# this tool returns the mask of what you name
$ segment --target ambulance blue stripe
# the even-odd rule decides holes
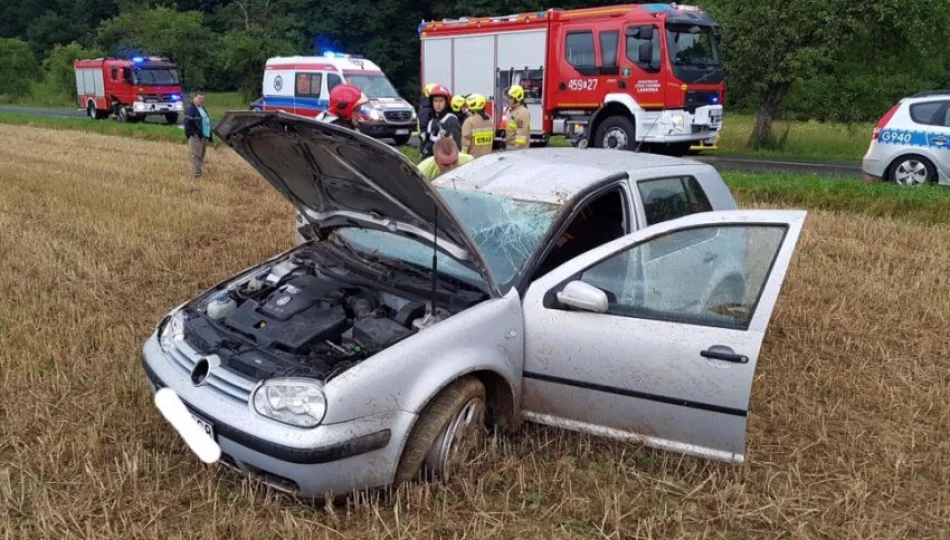
[[[324,110],[328,108],[328,101],[323,99],[313,98],[303,98],[272,96],[264,96],[263,100],[264,105],[276,107],[305,109]]]
[[[879,135],[878,142],[882,144],[892,144],[897,145],[923,147],[942,150],[950,150],[950,135],[928,132],[897,129],[883,129]]]

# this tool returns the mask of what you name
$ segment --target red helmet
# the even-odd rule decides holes
[[[355,86],[344,84],[339,84],[332,89],[329,96],[329,112],[347,121],[351,121],[355,109],[360,105],[365,102],[361,89]]]
[[[450,90],[445,86],[441,84],[436,84],[429,92],[429,99],[440,96],[445,98],[447,103],[451,100],[453,96]]]

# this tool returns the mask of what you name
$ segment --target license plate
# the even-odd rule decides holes
[[[409,130],[407,129],[399,129],[397,130],[396,131],[396,135],[407,135],[409,134]]]
[[[191,416],[201,429],[213,440],[215,439],[213,425],[209,422],[191,412]]]

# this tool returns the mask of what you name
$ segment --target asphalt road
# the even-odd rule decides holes
[[[809,173],[846,178],[860,178],[862,173],[860,163],[854,162],[821,162],[784,158],[748,157],[736,157],[707,154],[703,155],[689,156],[693,159],[710,164],[721,170],[733,170],[751,172],[783,172],[799,174],[805,174]],[[0,105],[0,112],[22,114],[36,116],[67,118],[85,117],[85,111],[78,109],[25,107]],[[150,123],[164,124],[164,119],[158,115],[148,119]],[[418,139],[414,136],[410,141],[411,145],[418,146]]]

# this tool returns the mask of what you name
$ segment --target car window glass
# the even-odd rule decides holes
[[[608,297],[608,314],[625,317],[650,319],[722,327],[747,328],[774,260],[782,244],[786,227],[777,225],[751,225],[747,226],[707,226],[677,231],[648,240],[593,266],[582,273],[579,279],[604,291]],[[669,251],[670,244],[699,246],[693,249]],[[664,257],[655,257],[655,251],[668,252]],[[710,239],[700,246],[696,241],[701,238]]]
[[[327,81],[328,91],[332,90],[336,86],[342,83],[342,78],[338,75],[330,72],[327,76]]]
[[[915,123],[929,125],[939,124],[939,121],[935,121],[935,116],[941,109],[946,102],[935,101],[933,102],[928,102],[915,104],[910,106],[910,114],[912,119]]]
[[[712,207],[707,197],[697,179],[691,176],[685,176],[639,181],[637,185],[643,203],[647,225],[651,225],[692,214],[700,212],[711,211]]]
[[[949,105],[945,111],[942,125],[945,127],[950,127],[950,107]]]
[[[626,34],[626,54],[628,61],[635,63],[640,67],[644,69],[650,69],[650,64],[639,62],[639,48],[642,43],[650,43],[652,52],[651,57],[651,64],[654,66],[660,66],[660,50],[659,33],[656,27],[652,25],[643,25],[645,26],[628,27]],[[644,39],[639,32],[651,28],[653,29],[653,34],[651,39]]]
[[[111,78],[114,82],[118,80],[118,70],[116,67],[112,67],[114,68],[111,68]]]
[[[319,97],[320,95],[322,83],[322,73],[298,73],[296,76],[296,95],[299,97]]]
[[[618,64],[618,55],[619,31],[607,31],[605,32],[600,32],[599,35],[602,59],[602,65],[605,67],[616,67]]]
[[[566,37],[566,45],[565,50],[568,63],[577,68],[586,68],[595,67],[595,51],[593,33],[589,31],[568,33]]]

